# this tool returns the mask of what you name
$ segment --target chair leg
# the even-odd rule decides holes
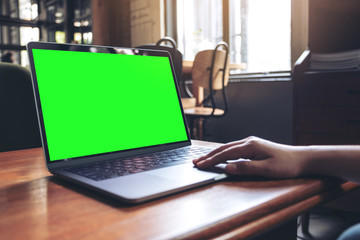
[[[303,213],[300,217],[301,223],[301,229],[302,233],[307,234],[309,234],[309,226],[310,218],[310,214],[309,212],[305,212],[307,213]]]
[[[204,132],[203,125],[204,123],[202,118],[195,118],[194,120],[193,118],[192,124],[193,124],[191,129],[192,129],[191,135],[193,139],[198,140],[203,140]]]
[[[197,117],[195,120],[194,118],[193,133],[193,139],[198,140],[199,140],[199,120]]]
[[[188,121],[188,129],[190,133],[190,138],[194,139],[194,118],[189,117],[187,123]]]
[[[198,121],[198,140],[204,140],[204,121],[201,117]]]
[[[204,119],[200,118],[188,118],[188,122],[190,133],[191,138],[195,140],[203,140],[204,134]]]

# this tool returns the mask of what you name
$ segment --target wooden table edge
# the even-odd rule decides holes
[[[213,235],[213,239],[221,240],[226,239],[247,239],[266,232],[288,221],[293,219],[312,208],[358,188],[360,187],[358,184],[351,182],[345,182],[337,187],[335,186],[332,188],[308,198],[305,199],[297,203],[270,214],[251,222],[233,229],[233,230],[214,236]],[[200,238],[204,237],[201,232],[195,232],[183,237],[189,239]]]

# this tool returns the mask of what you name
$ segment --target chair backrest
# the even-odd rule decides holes
[[[170,43],[170,45],[171,45],[173,49],[177,49],[177,45],[174,39],[170,37],[165,37],[161,38],[161,39],[157,41],[156,45],[159,46],[162,44],[160,43]]]
[[[169,52],[173,61],[176,76],[178,84],[182,86],[182,79],[183,57],[181,53],[176,47],[176,43],[172,38],[168,37],[164,37],[159,40],[156,44],[150,44],[138,46],[135,48],[151,49],[164,50]],[[163,43],[170,43],[171,46],[165,45],[160,45]]]
[[[209,92],[208,96],[204,98],[204,103],[211,99],[211,106],[213,110],[212,116],[214,114],[216,106],[215,98],[214,96],[216,90],[222,90],[222,94],[224,105],[225,103],[223,116],[228,110],[228,106],[225,88],[227,86],[229,78],[229,50],[228,46],[225,42],[221,42],[212,50],[203,50],[196,54],[193,65],[192,72],[192,78],[194,87],[201,87]]]
[[[8,151],[36,147],[40,147],[41,143],[39,129],[36,112],[34,97],[32,88],[30,72],[25,68],[19,65],[8,63],[0,63],[0,142],[0,151]]]
[[[194,60],[192,71],[192,76],[193,84],[199,87],[203,87],[204,89],[208,89],[219,90],[228,85],[229,73],[229,63],[227,44],[225,50],[219,48],[225,43],[219,43],[214,50],[204,50],[197,53]]]

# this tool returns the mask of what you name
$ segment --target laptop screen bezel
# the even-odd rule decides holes
[[[180,94],[172,60],[170,54],[166,51],[160,50],[117,47],[73,44],[65,44],[42,42],[29,42],[27,45],[27,49],[29,58],[31,74],[36,106],[41,138],[46,164],[50,172],[58,168],[78,165],[110,159],[144,154],[168,150],[190,145],[191,143],[189,131],[181,101]],[[175,142],[127,150],[123,150],[105,153],[101,153],[93,155],[60,160],[50,161],[50,157],[49,152],[46,135],[44,122],[41,105],[33,55],[33,49],[55,50],[70,51],[88,52],[90,47],[100,52],[119,54],[122,51],[124,54],[134,52],[139,55],[145,55],[167,57],[170,62],[172,74],[181,111],[186,133],[187,139],[184,141]]]

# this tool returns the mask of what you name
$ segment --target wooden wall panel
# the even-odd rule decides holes
[[[130,20],[130,0],[92,0],[93,26],[93,43],[96,45],[103,45],[114,46],[131,47]]]

